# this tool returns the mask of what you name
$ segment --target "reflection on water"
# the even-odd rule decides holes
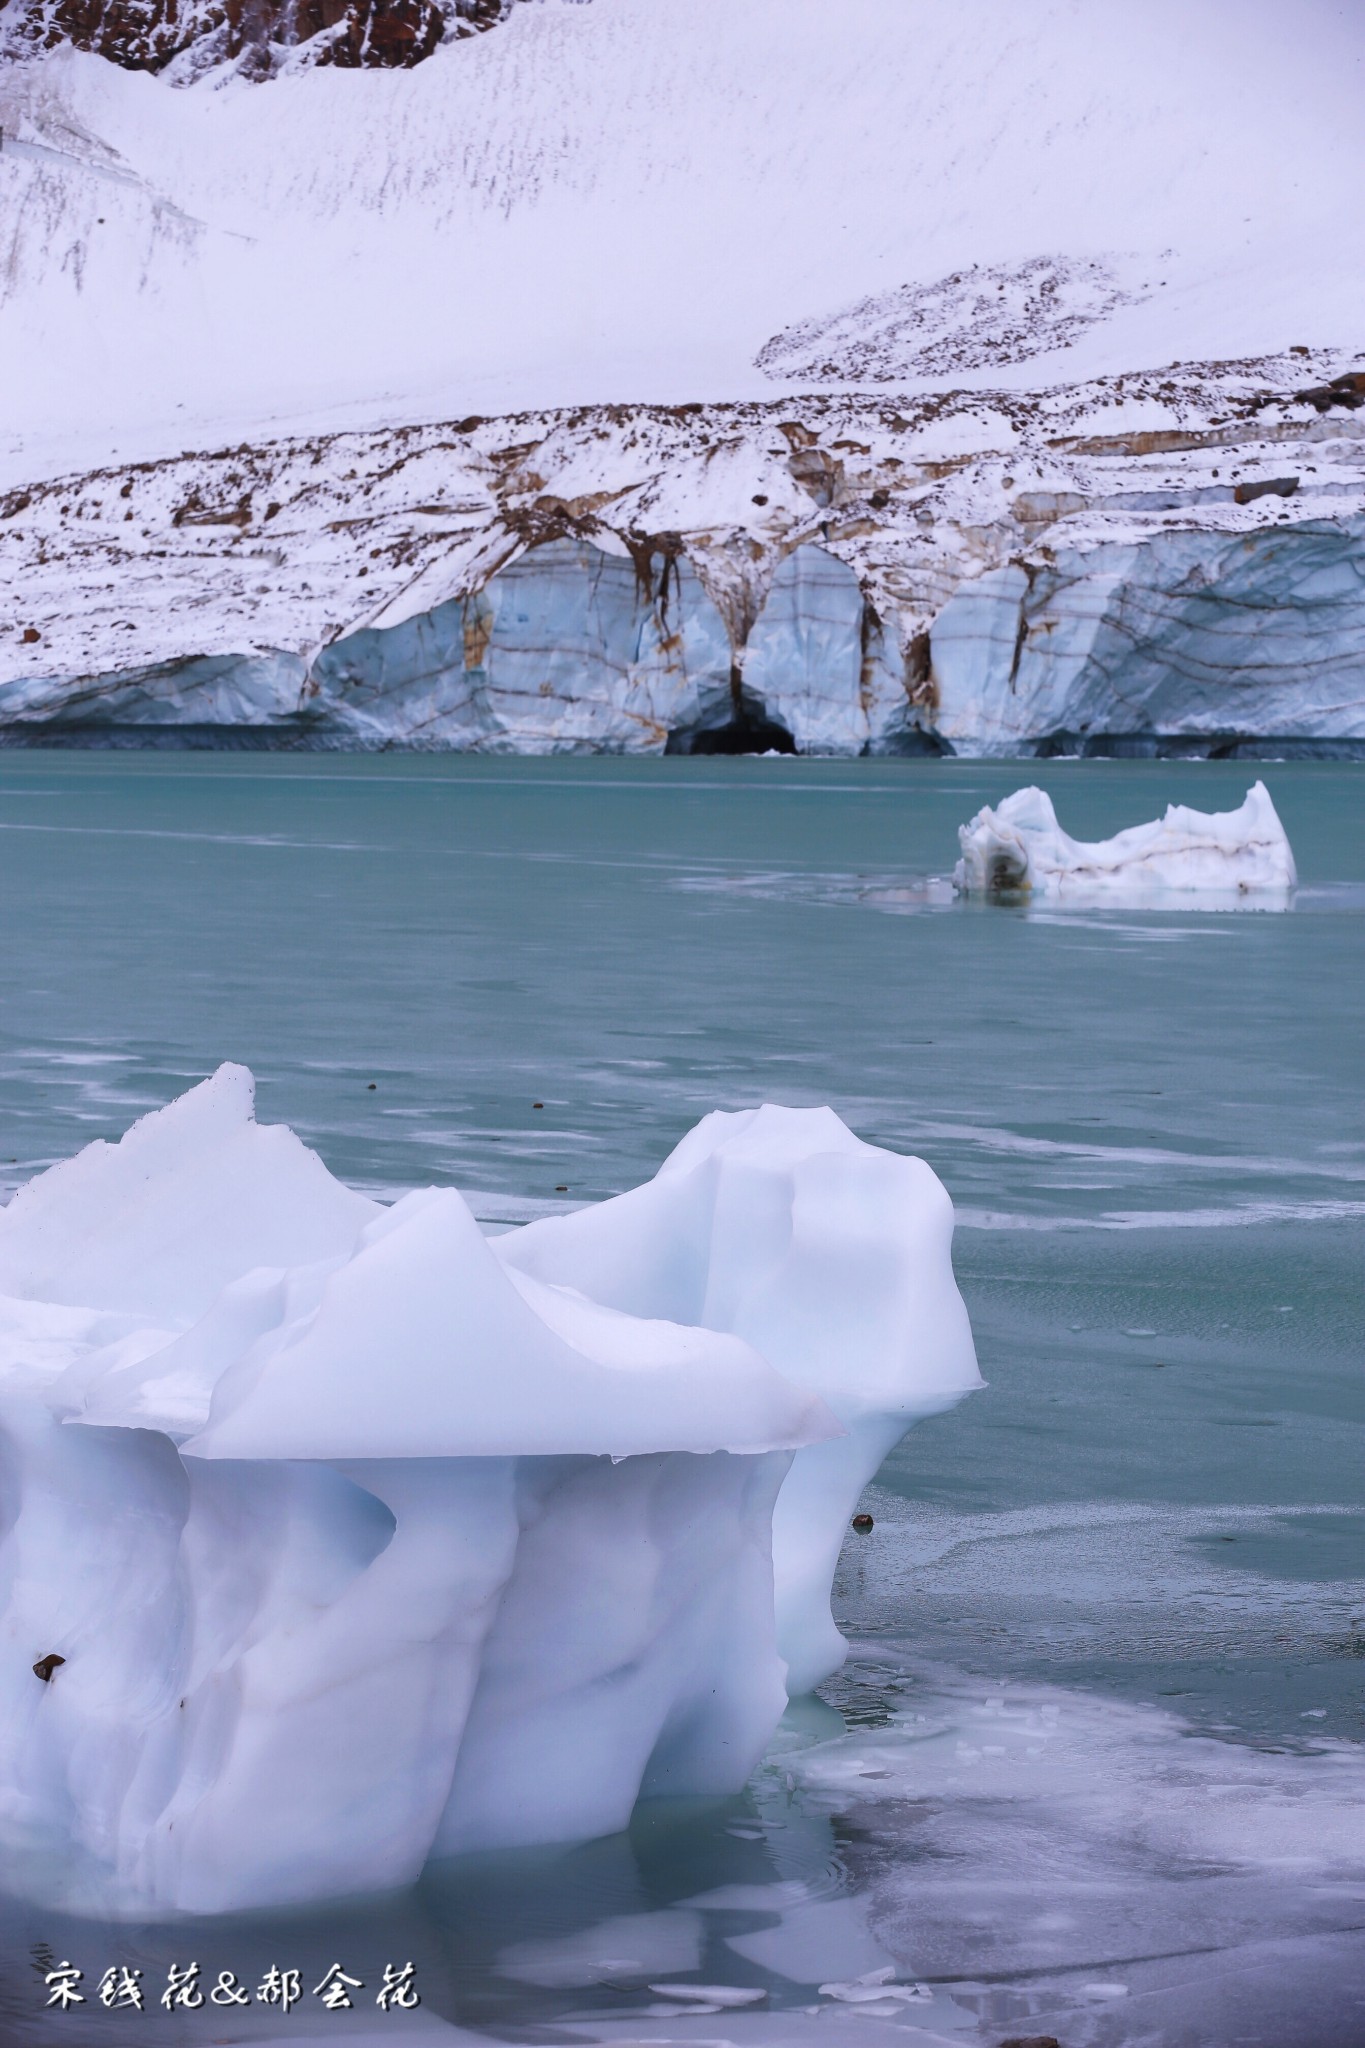
[[[1144,1704],[1011,1675],[1005,1648],[989,1681],[925,1660],[887,1633],[861,1641],[826,1701],[795,1702],[746,1796],[728,1802],[642,1806],[629,1834],[563,1851],[520,1852],[433,1868],[415,1892],[302,1913],[149,1926],[83,1923],[13,1905],[4,1910],[0,2006],[7,2041],[97,2043],[129,2038],[127,2017],[88,2004],[55,2020],[43,2011],[44,1975],[60,1959],[82,1967],[89,1992],[110,1963],[138,1970],[154,2003],[174,1968],[198,1961],[203,1984],[261,1985],[271,1967],[298,1971],[301,1994],[286,2036],[380,2039],[627,2040],[841,2041],[846,2021],[880,2022],[889,2041],[998,2039],[1002,2030],[1055,2033],[1068,2041],[1273,2040],[1299,2048],[1342,2048],[1359,2041],[1365,1970],[1359,1935],[1365,1891],[1365,1763],[1359,1745],[1326,1733],[1312,1708],[1282,1743],[1196,1729],[1171,1700]],[[137,2022],[139,2041],[263,2041],[286,2037],[279,2010],[256,2003],[188,2014],[149,2012]],[[362,2013],[392,1962],[413,1962],[422,2015]],[[327,2020],[312,1992],[337,1962],[356,1980],[354,2021]],[[1272,2032],[1229,2030],[1249,1983]],[[697,2023],[722,2012],[726,2032],[696,2035]]]
[[[313,1990],[336,1960],[365,1986],[352,1997],[370,2026],[386,2026],[372,2005],[386,1962],[413,1960],[425,2020],[525,2037],[528,2030],[633,2016],[669,1998],[655,1984],[710,1985],[745,1994],[771,2012],[809,1999],[814,1989],[744,1957],[742,1944],[831,1904],[846,1937],[825,1941],[818,1968],[836,1976],[873,1952],[860,1909],[851,1907],[832,1825],[768,1774],[743,1798],[703,1804],[656,1802],[640,1809],[630,1833],[570,1849],[514,1852],[433,1867],[416,1890],[402,1897],[352,1900],[318,1911],[185,1921],[175,1926],[91,1923],[15,1904],[0,1909],[4,1959],[0,1998],[8,2042],[55,2040],[56,2021],[43,2011],[44,1974],[56,1958],[84,1968],[87,2005],[62,2015],[60,2039],[76,2042],[127,2039],[127,2015],[100,2011],[95,1987],[109,1963],[141,1968],[150,2006],[162,1995],[170,1967],[197,1959],[206,1991],[226,1969],[254,1990],[270,1968],[297,1969],[304,1993],[290,2026],[323,2022]],[[256,2003],[193,2014],[148,2013],[138,2022],[139,2038],[170,2041],[267,2039],[280,2028],[281,2013]],[[393,2039],[406,2039],[414,2024],[405,2011],[386,2022]],[[796,1732],[818,1711],[837,1730],[838,1718],[817,1704],[797,1711]],[[679,1993],[673,2008],[699,2003]]]
[[[729,896],[756,902],[785,902],[841,908],[865,908],[891,915],[913,915],[928,911],[954,910],[961,914],[974,914],[983,907],[976,901],[958,897],[949,878],[939,875],[922,876],[815,873],[769,870],[746,873],[728,873],[703,869],[677,876],[672,886],[684,893]]]
[[[1298,889],[1282,895],[1249,896],[1233,890],[1180,891],[1139,903],[1115,905],[1083,900],[1032,902],[1023,896],[995,900],[958,895],[948,874],[806,872],[773,868],[734,873],[709,864],[678,875],[671,886],[685,893],[731,896],[750,900],[864,909],[895,916],[950,911],[962,916],[1012,916],[1036,924],[1057,924],[1067,928],[1090,923],[1109,935],[1155,943],[1226,936],[1206,922],[1188,925],[1171,921],[1195,913],[1210,916],[1327,912],[1365,912],[1365,885],[1341,883]],[[1142,923],[1125,922],[1125,913],[1142,915]]]
[[[744,1798],[703,1808],[648,1807],[613,1841],[434,1870],[413,1894],[255,1920],[104,1928],[11,1904],[0,1911],[0,2036],[5,2042],[403,2040],[984,2044],[1049,2032],[1072,2048],[1358,2048],[1365,2039],[1365,1583],[1361,1583],[1365,1160],[1358,1021],[1365,1008],[1365,783],[1357,766],[1285,763],[1267,774],[1302,876],[1291,914],[1063,911],[954,904],[947,882],[960,822],[1019,783],[1018,764],[185,759],[0,756],[6,887],[0,900],[0,1182],[6,1185],[167,1098],[229,1056],[256,1068],[262,1116],[293,1121],[342,1176],[387,1195],[433,1180],[462,1186],[492,1228],[599,1198],[646,1177],[699,1114],[764,1099],[831,1103],[865,1137],[928,1157],[958,1204],[957,1264],[989,1388],[912,1433],[866,1497],[875,1528],[846,1545],[836,1600],[855,1652],[822,1701],[798,1702]],[[45,2012],[43,1973],[66,1958],[88,1973],[125,1961],[159,1991],[172,1961],[258,1984],[271,1964],[300,1970],[301,2003],[172,2013]],[[1249,779],[1235,764],[1030,763],[1087,839],[1176,801],[1230,809]],[[413,1961],[423,2006],[386,2017],[372,2003],[385,1965]],[[329,2018],[308,1994],[334,1961],[365,1982],[354,2013]]]

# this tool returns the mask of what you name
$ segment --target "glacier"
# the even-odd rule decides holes
[[[1249,755],[1365,752],[1365,375],[1356,93],[1365,26],[1319,0],[1320,34],[1271,0],[1207,0],[1196,22],[1167,0],[1121,24],[1039,0],[1025,32],[1008,0],[847,4],[833,44],[823,0],[600,0],[492,6],[483,33],[442,43],[415,66],[347,71],[329,32],[248,80],[191,9],[176,18],[200,54],[152,76],[67,45],[75,31],[27,6],[0,37],[0,234],[9,253],[0,382],[17,400],[0,445],[0,744],[445,747],[479,751]],[[115,7],[94,43],[144,60],[161,32]]]
[[[1075,841],[1060,828],[1050,796],[1036,786],[1018,790],[994,807],[986,806],[958,830],[962,854],[954,873],[954,885],[964,895],[1023,897],[1078,903],[1148,903],[1166,898],[1220,905],[1241,900],[1267,906],[1286,903],[1298,880],[1290,845],[1265,784],[1257,781],[1236,811],[1209,814],[1171,804],[1161,819],[1126,829],[1104,842]]]
[[[303,699],[320,724],[364,741],[393,737],[487,751],[663,751],[673,726],[701,725],[717,703],[729,711],[731,657],[725,625],[687,559],[665,554],[656,576],[650,564],[566,537],[545,543],[510,563],[483,588],[394,627],[369,629],[335,642],[316,661]]]
[[[1139,543],[1114,541],[1029,553],[958,587],[933,623],[932,638],[939,691],[936,728],[956,750],[992,757],[1027,753],[1236,752],[1250,741],[1269,741],[1265,752],[1330,750],[1330,743],[1365,741],[1365,516],[1308,521],[1251,535],[1174,530]]]
[[[830,1581],[852,1504],[903,1429],[979,1385],[970,1327],[951,1272],[952,1203],[927,1165],[862,1144],[829,1110],[762,1109],[706,1117],[646,1185],[595,1208],[487,1238],[453,1188],[416,1190],[387,1208],[343,1186],[288,1129],[256,1124],[251,1075],[229,1065],[170,1105],[36,1178],[0,1214],[0,1457],[6,1477],[0,1553],[0,1829],[9,1886],[88,1910],[212,1913],[411,1883],[432,1856],[598,1836],[623,1827],[640,1795],[718,1795],[741,1787],[792,1691],[818,1682],[844,1654],[829,1614]]]
[[[868,595],[860,564],[811,539],[776,558],[751,621],[725,600],[726,565],[714,547],[694,564],[682,539],[658,554],[599,527],[591,537],[564,535],[524,550],[473,589],[404,618],[345,633],[312,655],[281,648],[165,659],[141,668],[0,679],[0,742],[433,748],[492,753],[784,751],[828,755],[934,753],[997,757],[1119,753],[1236,755],[1365,752],[1365,516],[1246,532],[1179,531],[1066,547],[1054,525],[1040,549],[951,584],[937,613],[904,617],[880,589]]]

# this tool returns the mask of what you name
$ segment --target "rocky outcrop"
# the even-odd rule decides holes
[[[941,376],[1016,363],[1067,346],[1087,328],[1105,319],[1121,305],[1138,303],[1152,294],[1150,286],[1121,284],[1112,265],[1097,259],[1081,260],[1057,253],[1010,265],[972,265],[931,282],[902,286],[827,316],[803,321],[770,338],[756,356],[757,366],[771,377],[895,384],[919,374]]]
[[[442,43],[495,27],[506,18],[516,0],[9,0],[3,32],[4,46],[13,54],[68,46],[102,56],[128,70],[170,73],[174,83],[185,83],[220,65],[232,65],[245,77],[264,80],[288,65],[328,65],[346,68],[409,67],[431,55]]]

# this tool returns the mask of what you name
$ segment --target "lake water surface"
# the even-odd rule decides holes
[[[875,1530],[847,1543],[835,1606],[854,1648],[822,1699],[797,1703],[745,1796],[717,1809],[642,1808],[627,1838],[435,1871],[415,1894],[270,1921],[101,1929],[17,1906],[0,1910],[0,2024],[6,2041],[426,2040],[975,2043],[1052,2033],[1068,2048],[1356,2048],[1365,2041],[1365,1114],[1365,771],[1322,763],[1265,767],[1302,880],[1289,912],[1048,912],[956,905],[945,886],[962,820],[1030,778],[1046,785],[1072,835],[1100,838],[1175,801],[1231,809],[1258,771],[1239,764],[522,760],[20,753],[0,756],[0,1179],[4,1190],[236,1058],[256,1071],[260,1116],[293,1124],[338,1174],[382,1196],[430,1182],[455,1183],[495,1227],[634,1185],[709,1108],[830,1102],[862,1137],[930,1160],[958,1205],[957,1266],[989,1388],[911,1434],[867,1494]],[[177,2016],[42,2012],[40,1975],[53,1955],[159,1971],[193,1952],[209,1973],[342,1964],[373,1985],[387,1959],[416,1961],[422,2008],[396,2014],[220,2009]],[[686,2013],[685,1985],[764,1992],[762,2004]],[[879,1970],[916,1991],[824,1993]]]

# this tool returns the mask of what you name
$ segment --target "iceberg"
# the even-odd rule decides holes
[[[740,1789],[793,1689],[815,1683],[843,1654],[828,1608],[832,1573],[856,1494],[905,1427],[979,1385],[970,1329],[951,1271],[952,1204],[928,1166],[861,1143],[830,1110],[773,1108],[705,1118],[643,1189],[491,1240],[453,1188],[419,1189],[386,1208],[343,1186],[289,1129],[256,1124],[251,1075],[228,1065],[174,1103],[36,1178],[0,1214],[0,1617],[0,1837],[10,1884],[74,1906],[126,1912],[223,1912],[411,1883],[432,1856],[599,1836],[623,1827],[640,1795],[717,1795]]]
[[[744,1338],[777,1366],[788,1382],[820,1395],[842,1424],[841,1435],[799,1450],[778,1499],[773,1531],[778,1637],[792,1695],[810,1690],[841,1665],[845,1647],[829,1615],[829,1589],[846,1525],[861,1491],[911,1424],[946,1409],[979,1383],[970,1326],[951,1269],[952,1204],[928,1165],[864,1144],[828,1109],[792,1110],[767,1105],[755,1111],[711,1114],[692,1130],[646,1186],[572,1215],[543,1219],[497,1242],[506,1264],[542,1280],[576,1285],[622,1312],[671,1319]]]
[[[995,808],[985,807],[958,831],[962,855],[954,871],[954,884],[963,895],[1028,896],[1060,901],[1113,903],[1157,900],[1169,894],[1224,900],[1285,901],[1297,882],[1292,850],[1266,787],[1257,781],[1237,811],[1207,813],[1171,804],[1161,819],[1126,829],[1107,841],[1088,843],[1071,839],[1059,826],[1051,798],[1035,786],[1016,791]]]

